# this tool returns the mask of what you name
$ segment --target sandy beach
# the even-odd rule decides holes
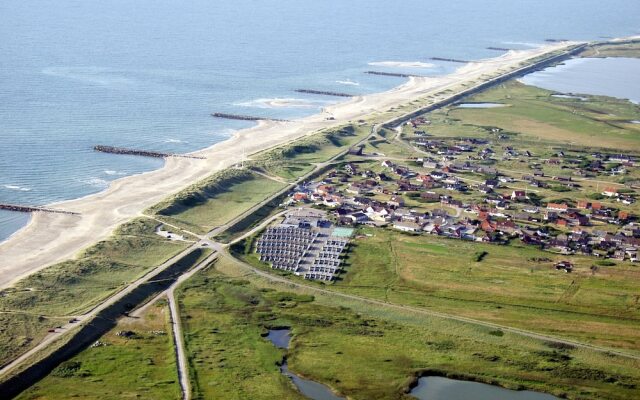
[[[327,107],[321,113],[289,122],[261,122],[255,127],[239,131],[231,138],[200,151],[192,153],[207,159],[169,158],[161,169],[116,180],[105,191],[85,197],[50,205],[55,208],[76,212],[81,215],[35,213],[28,225],[0,245],[0,289],[9,286],[21,278],[42,268],[72,257],[81,250],[100,240],[107,238],[117,226],[139,215],[146,209],[164,198],[213,173],[237,163],[243,153],[250,154],[311,134],[320,129],[339,125],[365,117],[374,112],[388,109],[465,82],[477,81],[484,75],[515,68],[522,62],[548,52],[566,47],[571,43],[554,43],[536,49],[517,51],[510,51],[499,57],[466,64],[450,75],[429,78],[417,77],[411,78],[405,83],[387,92],[355,97],[345,102]],[[335,119],[326,120],[330,115]]]

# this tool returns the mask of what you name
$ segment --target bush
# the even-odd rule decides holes
[[[79,370],[81,366],[81,363],[76,361],[68,361],[61,364],[52,371],[53,376],[65,378],[74,376]]]
[[[473,261],[477,262],[481,262],[488,254],[488,252],[484,251],[477,251],[479,252],[475,252],[473,256]]]
[[[550,187],[550,190],[557,192],[568,192],[572,190],[569,187],[561,185],[554,185]]]

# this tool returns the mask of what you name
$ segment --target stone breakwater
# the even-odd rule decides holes
[[[0,204],[0,209],[9,211],[30,213],[31,212],[42,212],[63,214],[72,215],[79,215],[79,213],[69,211],[53,209],[49,208],[19,205],[11,204]]]
[[[419,77],[419,75],[414,75],[399,73],[395,73],[376,71],[366,71],[365,73],[367,74],[385,76],[397,77],[406,78],[415,77]]]
[[[180,157],[198,159],[205,159],[202,157],[170,153],[166,153],[150,151],[135,149],[130,149],[110,146],[100,145],[94,146],[94,150],[100,152],[113,154],[130,155],[158,158],[175,157]]]
[[[310,89],[296,89],[295,91],[299,93],[323,95],[341,97],[353,97],[353,95],[344,93],[327,91],[314,90]]]
[[[236,120],[255,121],[259,121],[263,120],[267,121],[284,122],[289,122],[288,120],[280,119],[276,119],[264,117],[253,116],[233,114],[223,113],[219,113],[217,112],[210,115],[214,117],[219,118]]]

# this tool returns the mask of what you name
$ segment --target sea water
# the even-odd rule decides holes
[[[546,38],[586,40],[639,33],[640,3],[635,1],[557,0],[436,1],[330,0],[196,0],[185,2],[162,0],[3,0],[0,4],[0,202],[39,205],[80,197],[103,190],[115,179],[162,167],[162,160],[94,153],[92,146],[100,144],[179,153],[201,149],[228,138],[235,130],[251,126],[248,122],[213,119],[211,112],[228,112],[282,118],[294,118],[312,114],[340,98],[299,94],[293,90],[303,88],[362,94],[383,91],[405,82],[401,79],[363,74],[369,70],[435,75],[451,72],[461,64],[430,61],[430,56],[472,60],[500,55],[487,47],[530,48],[544,43]],[[0,241],[25,224],[29,216],[0,211]]]

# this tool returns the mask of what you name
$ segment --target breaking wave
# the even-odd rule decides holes
[[[125,76],[121,72],[99,67],[49,67],[42,70],[43,74],[77,81],[85,83],[115,88],[119,87],[128,86],[136,82],[135,81]]]
[[[104,173],[111,176],[123,176],[127,174],[124,172],[112,170],[104,170]]]
[[[436,66],[432,63],[428,63],[417,61],[379,61],[377,62],[369,62],[368,65],[373,66],[391,67],[398,68],[432,68]]]
[[[524,46],[533,48],[542,46],[542,44],[540,43],[527,42],[509,41],[504,41],[503,44],[508,45]]]
[[[32,189],[27,187],[23,187],[16,185],[5,184],[3,187],[10,190],[19,191],[25,191],[23,192],[31,191]]]
[[[328,104],[331,102],[316,100],[308,100],[293,98],[261,98],[245,102],[234,103],[235,106],[263,108],[317,108]]]
[[[180,143],[185,144],[189,142],[183,140],[171,138],[169,138],[164,141],[166,143]]]
[[[110,183],[106,180],[99,178],[95,177],[91,177],[91,178],[79,180],[79,182],[83,183],[96,188],[100,188],[103,189],[108,187]]]
[[[350,80],[346,79],[348,80],[337,80],[336,83],[344,85],[355,86],[360,86],[360,83],[355,81]]]

